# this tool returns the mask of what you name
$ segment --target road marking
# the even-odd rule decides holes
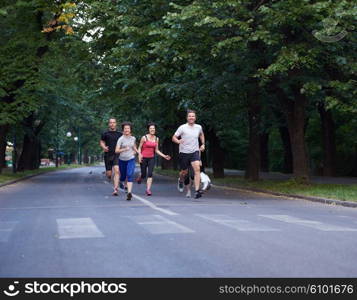
[[[61,239],[86,238],[100,238],[104,237],[103,233],[99,230],[91,218],[67,218],[63,219],[57,219],[58,233],[59,234],[58,238]]]
[[[153,234],[162,234],[183,233],[193,233],[194,231],[189,228],[178,223],[172,221],[162,216],[158,215],[142,215],[140,216],[129,216],[130,220],[131,219],[139,225],[143,226],[148,231]]]
[[[287,215],[259,215],[259,216],[279,221],[303,226],[312,228],[324,231],[357,231],[357,228],[352,228],[335,225],[326,224],[318,221],[303,219]]]
[[[7,222],[4,221],[0,222],[0,242],[4,242],[3,243],[7,242],[11,234],[15,227],[18,222]]]
[[[62,206],[43,206],[23,207],[14,207],[0,208],[0,212],[2,210],[28,210],[49,209],[73,209],[94,208],[102,208],[123,207],[145,207],[145,205],[138,203],[132,203],[128,202],[124,204],[120,203],[113,204],[97,205],[80,205],[72,206],[74,205]],[[109,198],[109,196],[106,197]]]
[[[179,215],[179,214],[167,209],[160,208],[150,201],[139,196],[134,194],[132,194],[133,198],[134,198],[140,201],[153,209],[161,212],[165,214],[173,216],[175,215]],[[124,192],[125,191],[121,189],[121,191],[122,191]]]
[[[277,229],[260,224],[255,223],[245,220],[239,220],[235,218],[226,215],[212,214],[206,215],[208,214],[195,214],[195,215],[208,220],[234,229],[240,231],[279,231],[281,230]]]

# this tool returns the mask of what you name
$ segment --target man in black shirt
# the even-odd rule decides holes
[[[100,142],[100,146],[104,152],[104,158],[106,171],[106,175],[109,180],[111,180],[112,174],[112,169],[114,169],[114,188],[113,195],[117,196],[118,194],[119,175],[118,156],[115,152],[116,145],[118,140],[122,135],[122,133],[117,131],[117,124],[115,118],[110,118],[108,124],[108,131],[104,132],[101,136]]]

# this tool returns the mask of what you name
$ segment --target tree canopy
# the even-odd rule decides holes
[[[1,78],[0,82],[2,141],[16,132],[33,143],[40,142],[48,147],[61,148],[66,142],[64,133],[69,130],[82,132],[82,147],[94,154],[99,154],[97,145],[100,131],[104,130],[107,117],[114,116],[120,121],[128,120],[133,121],[136,135],[143,135],[147,121],[157,122],[164,149],[177,159],[177,149],[170,140],[175,128],[185,121],[185,112],[188,108],[197,110],[199,123],[203,124],[209,148],[203,161],[213,167],[215,176],[224,176],[224,167],[245,169],[247,179],[258,180],[260,170],[292,172],[298,180],[308,181],[311,174],[334,175],[357,175],[356,110],[356,37],[355,30],[356,8],[352,1],[232,0],[139,1],[135,0],[113,1],[5,1],[1,9],[0,30],[4,38],[0,43]],[[175,158],[171,163],[163,162],[163,167],[177,167]],[[27,160],[39,159],[32,153]],[[22,168],[37,167],[30,163]]]

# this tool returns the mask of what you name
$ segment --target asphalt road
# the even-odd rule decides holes
[[[87,167],[44,174],[18,183],[0,188],[0,277],[357,277],[357,209],[278,197],[273,197],[257,193],[212,189],[200,199],[189,199],[177,191],[173,179],[156,175],[151,197],[144,196],[145,184],[134,185],[134,199],[126,202],[123,191],[118,197],[111,196],[112,187],[102,175],[103,167]]]

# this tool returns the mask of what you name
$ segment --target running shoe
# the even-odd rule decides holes
[[[120,189],[124,189],[124,185],[121,181],[119,184]]]
[[[114,196],[118,196],[118,189],[114,189],[113,193],[111,194]]]
[[[178,186],[177,184],[178,191],[182,193],[184,189],[184,183],[180,181],[180,177],[178,180]]]
[[[147,196],[151,196],[152,195],[151,190],[148,190],[147,188],[146,193]]]
[[[191,190],[189,189],[186,194],[187,199],[188,198],[191,198]]]
[[[129,202],[132,198],[132,193],[128,193],[127,195],[127,199]]]
[[[195,192],[195,197],[193,198],[197,199],[202,197],[202,192],[199,190]]]

